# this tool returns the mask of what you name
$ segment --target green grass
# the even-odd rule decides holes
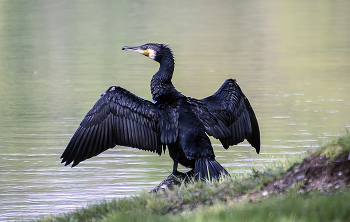
[[[350,191],[344,188],[342,192],[338,191],[333,194],[320,194],[315,192],[298,194],[298,183],[286,193],[282,195],[275,195],[252,202],[245,200],[236,203],[232,200],[238,196],[250,193],[259,189],[271,181],[280,178],[289,169],[296,168],[305,156],[298,156],[287,158],[283,161],[274,161],[259,170],[252,166],[250,173],[234,175],[230,178],[223,178],[218,182],[193,182],[179,187],[174,190],[156,194],[143,193],[137,196],[98,203],[72,212],[42,218],[38,220],[43,222],[60,221],[103,221],[107,222],[118,221],[207,221],[260,221],[347,221],[350,217]],[[333,158],[343,152],[350,153],[350,138],[348,130],[346,135],[336,138],[328,144],[313,152]]]
[[[315,193],[304,196],[294,195],[276,196],[272,196],[261,201],[252,203],[247,202],[243,202],[236,204],[232,203],[228,206],[220,202],[216,202],[213,206],[203,206],[199,209],[193,212],[188,209],[182,214],[164,214],[162,201],[150,204],[155,200],[147,200],[143,198],[135,199],[136,202],[143,202],[143,204],[134,205],[133,201],[127,200],[118,201],[118,204],[109,204],[95,205],[91,208],[68,214],[64,216],[47,218],[40,221],[102,221],[106,222],[147,221],[201,221],[205,222],[220,221],[232,221],[233,217],[237,221],[296,221],[300,222],[323,221],[347,221],[350,217],[350,204],[349,206],[350,191],[328,195],[323,195]]]
[[[329,158],[333,159],[341,153],[344,152],[350,153],[350,133],[348,129],[346,129],[346,134],[344,135],[333,139],[332,141],[318,149],[316,152],[317,154],[325,156]]]
[[[309,194],[306,196],[293,195],[275,196],[270,197],[259,202],[251,203],[246,202],[237,204],[232,204],[230,207],[220,204],[210,208],[203,208],[193,213],[187,213],[183,215],[174,217],[172,216],[167,217],[173,217],[170,221],[232,221],[234,217],[234,221],[296,221],[300,222],[303,221],[307,222],[316,221],[349,221],[350,217],[350,204],[349,206],[350,191],[345,191],[347,192],[332,194],[334,195]]]

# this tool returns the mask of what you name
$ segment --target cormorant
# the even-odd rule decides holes
[[[260,153],[260,135],[258,123],[254,112],[248,100],[234,79],[227,79],[217,92],[210,96],[199,100],[185,96],[175,89],[171,81],[174,69],[174,60],[172,51],[166,44],[149,43],[136,47],[123,46],[122,50],[140,53],[160,63],[160,68],[153,76],[150,84],[153,102],[145,100],[118,86],[113,86],[103,93],[101,97],[87,114],[70,141],[61,157],[66,166],[73,162],[72,168],[81,162],[117,145],[121,145],[154,152],[160,155],[168,147],[169,155],[174,161],[172,174],[177,174],[178,163],[193,170],[196,178],[206,179],[217,178],[222,174],[230,175],[215,159],[213,148],[208,135],[218,138],[225,149],[232,145],[236,145],[245,139]]]

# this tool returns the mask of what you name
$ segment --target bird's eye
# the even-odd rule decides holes
[[[147,50],[149,48],[147,46],[143,46],[142,48],[143,50]]]

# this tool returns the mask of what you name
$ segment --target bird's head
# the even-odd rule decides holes
[[[122,50],[130,51],[132,52],[136,52],[144,55],[156,61],[160,62],[162,57],[166,55],[172,55],[170,48],[167,45],[155,43],[148,43],[143,45],[134,47],[126,46],[123,47]]]

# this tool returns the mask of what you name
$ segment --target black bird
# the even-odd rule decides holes
[[[197,179],[205,179],[218,178],[222,174],[230,175],[216,160],[208,134],[220,140],[225,149],[232,145],[236,145],[245,139],[260,153],[260,135],[258,123],[254,112],[248,100],[234,79],[227,79],[218,91],[211,96],[199,100],[185,96],[175,89],[171,81],[174,69],[174,60],[172,50],[165,44],[149,43],[136,47],[123,46],[122,50],[140,53],[160,63],[160,67],[151,80],[151,90],[153,102],[145,100],[118,86],[112,86],[106,91],[87,114],[70,141],[61,157],[66,166],[73,162],[72,168],[81,162],[117,145],[127,146],[161,154],[168,147],[169,154],[173,161],[173,174],[177,173],[178,163],[186,167],[192,168]]]

